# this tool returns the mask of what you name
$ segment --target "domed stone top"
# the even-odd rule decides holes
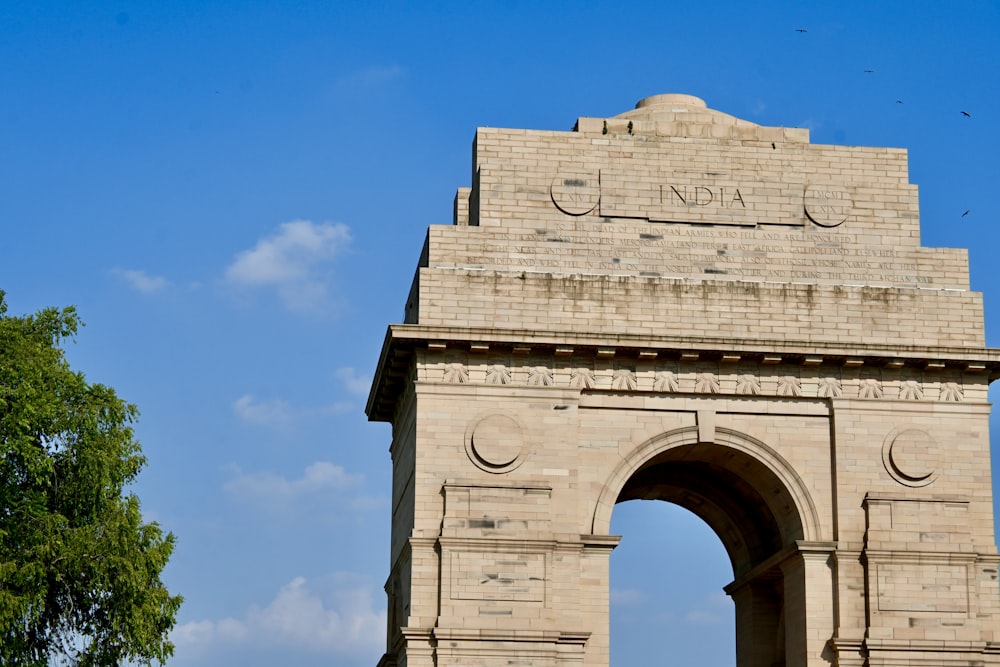
[[[577,121],[576,131],[586,134],[594,133],[654,137],[708,138],[760,142],[768,144],[779,142],[808,143],[808,129],[766,127],[708,107],[705,101],[696,96],[684,94],[658,94],[641,99],[633,109],[610,118],[592,118],[582,117]]]
[[[680,112],[685,111],[691,108],[707,109],[707,105],[704,100],[691,95],[681,94],[661,94],[643,98],[636,105],[636,109],[651,107],[670,108],[669,111]]]
[[[737,118],[723,112],[708,108],[705,101],[695,96],[683,94],[661,94],[644,98],[635,105],[635,109],[620,114],[615,117],[635,121],[670,122],[679,121],[687,123],[734,125],[741,125],[745,127],[758,127],[755,123]]]

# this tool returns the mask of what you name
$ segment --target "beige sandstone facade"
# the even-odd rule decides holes
[[[905,150],[810,144],[807,130],[759,126],[710,109],[691,96],[661,94],[612,119],[580,118],[574,132],[480,128],[474,142],[472,187],[457,192],[454,225],[430,227],[405,313],[405,324],[390,325],[367,410],[370,419],[392,422],[393,496],[387,652],[379,665],[405,667],[608,666],[609,558],[618,538],[608,533],[615,502],[637,498],[676,502],[704,519],[724,542],[735,574],[726,590],[735,602],[739,667],[1000,665],[1000,611],[990,469],[987,386],[1000,372],[999,351],[985,348],[982,297],[969,289],[966,251],[920,246],[917,187],[909,183]]]

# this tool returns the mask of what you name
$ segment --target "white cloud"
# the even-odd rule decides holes
[[[330,491],[340,491],[356,487],[363,481],[362,475],[349,473],[342,467],[326,461],[318,461],[305,468],[302,477],[293,480],[271,472],[245,473],[238,467],[230,468],[235,476],[223,485],[226,492],[238,497],[255,499],[270,503],[280,502],[307,495]]]
[[[283,400],[257,401],[250,393],[238,398],[233,404],[233,411],[240,419],[252,424],[275,427],[282,427],[287,425],[291,422],[292,414],[292,408]]]
[[[348,227],[344,224],[322,223],[318,224],[307,220],[298,220],[282,224],[276,233],[259,240],[254,248],[240,253],[226,270],[225,277],[233,285],[251,288],[274,288],[287,309],[294,311],[313,311],[321,309],[326,298],[327,288],[324,267],[345,249],[351,238]]]
[[[247,627],[242,623],[234,619],[228,618],[216,622],[208,620],[189,622],[176,627],[171,633],[171,639],[177,646],[187,646],[201,644],[207,644],[217,640],[232,641],[240,641],[245,639],[247,635]]]
[[[230,477],[223,485],[224,492],[237,504],[254,513],[287,523],[301,522],[305,516],[311,525],[319,523],[338,525],[360,517],[368,511],[385,509],[390,499],[381,495],[366,495],[363,488],[364,475],[348,472],[342,467],[326,461],[318,461],[306,467],[300,477],[292,478],[270,471],[245,472],[234,463],[226,467]]]
[[[618,589],[612,588],[610,591],[610,604],[614,606],[632,606],[640,604],[645,600],[646,596],[642,591],[635,589]]]
[[[345,388],[351,393],[362,396],[367,396],[371,385],[371,378],[366,376],[359,376],[353,367],[344,367],[336,370],[334,376],[341,381]]]
[[[691,625],[704,626],[732,623],[734,615],[734,606],[732,600],[720,590],[704,598],[699,608],[691,610],[684,615],[685,621]]]
[[[279,590],[274,598],[265,606],[252,605],[241,618],[192,621],[176,627],[170,635],[179,652],[189,648],[221,648],[236,646],[291,647],[334,656],[380,655],[384,640],[386,610],[375,608],[371,587],[355,575],[340,573],[326,579],[311,583],[302,577],[297,577]]]
[[[167,287],[169,283],[165,277],[152,275],[140,270],[115,269],[111,272],[124,279],[132,288],[141,293],[147,294],[159,291]]]
[[[354,403],[347,401],[337,401],[327,406],[320,408],[319,413],[327,415],[335,415],[347,413],[353,411],[355,407]]]
[[[714,612],[703,610],[694,610],[685,614],[685,620],[692,625],[703,626],[714,625],[729,621],[729,619],[724,618],[719,614]]]
[[[350,401],[337,401],[324,406],[308,408],[298,408],[281,399],[259,400],[250,394],[245,394],[233,402],[232,407],[234,414],[241,420],[247,423],[281,430],[290,427],[296,420],[319,416],[320,417],[344,414],[355,410],[355,404]]]

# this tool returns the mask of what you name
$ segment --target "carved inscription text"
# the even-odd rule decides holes
[[[736,206],[745,209],[747,207],[739,188],[730,188],[728,192],[725,187],[714,187],[702,185],[660,185],[661,203],[667,203],[673,205],[698,206],[715,206],[726,209]]]
[[[493,232],[488,240],[473,248],[465,264],[472,267],[531,268],[567,272],[626,273],[636,275],[672,277],[716,275],[745,279],[913,286],[929,286],[937,284],[936,278],[925,273],[917,259],[909,252],[886,247],[866,247],[858,236],[839,232],[805,233],[801,231],[698,227],[680,224],[648,224],[630,226],[628,237],[618,231],[606,233],[596,226],[592,231],[553,231],[551,236],[541,236],[536,232]]]

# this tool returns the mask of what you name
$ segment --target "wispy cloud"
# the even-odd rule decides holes
[[[351,367],[343,367],[336,370],[334,373],[335,378],[341,381],[345,389],[350,393],[361,396],[367,396],[371,385],[371,377],[358,375],[355,369]]]
[[[279,428],[287,426],[292,420],[292,410],[287,402],[280,400],[259,401],[250,394],[246,394],[237,399],[233,404],[233,410],[237,417],[250,424],[267,426]]]
[[[343,491],[360,486],[363,480],[362,475],[349,473],[342,467],[326,461],[318,461],[306,467],[301,477],[293,480],[271,472],[246,473],[236,466],[230,468],[234,476],[223,486],[226,492],[238,498],[259,500],[266,503],[287,501],[299,497],[332,491]]]
[[[327,290],[326,266],[347,247],[351,238],[349,228],[341,223],[316,223],[306,220],[297,220],[280,225],[277,232],[258,240],[254,248],[240,252],[226,270],[225,277],[230,284],[246,288],[274,289],[287,309],[298,312],[321,311],[325,305]]]
[[[169,281],[165,278],[161,276],[151,275],[144,271],[140,270],[118,269],[113,269],[112,273],[126,281],[133,289],[141,293],[146,294],[153,293],[164,289],[169,285]]]
[[[298,576],[281,588],[270,602],[263,606],[253,605],[239,618],[228,617],[218,620],[193,621],[177,626],[170,634],[179,652],[194,648],[210,648],[223,649],[236,646],[292,647],[337,657],[350,656],[377,655],[384,639],[386,611],[373,605],[372,587],[355,574],[339,573],[322,580],[311,582]]]
[[[250,394],[245,394],[234,401],[232,405],[233,413],[243,422],[256,426],[262,426],[278,430],[285,430],[291,427],[296,421],[309,418],[344,414],[353,411],[356,407],[352,401],[337,401],[318,407],[296,407],[284,400],[279,399],[261,400]]]
[[[336,401],[314,411],[324,415],[336,415],[348,413],[355,409],[355,404],[350,401]]]
[[[240,506],[262,516],[287,522],[300,521],[307,516],[312,526],[319,522],[337,526],[348,520],[358,519],[369,510],[384,510],[389,502],[386,496],[365,494],[363,475],[349,472],[343,467],[327,461],[318,461],[306,467],[299,477],[290,477],[271,471],[246,472],[234,463],[227,467],[230,477],[222,487],[227,496]]]
[[[720,590],[706,597],[698,607],[685,613],[684,620],[691,625],[702,626],[725,624],[731,623],[734,616],[734,606],[732,600]]]
[[[618,589],[612,588],[610,591],[610,604],[614,606],[632,606],[637,605],[645,601],[646,596],[642,591],[635,589]]]

